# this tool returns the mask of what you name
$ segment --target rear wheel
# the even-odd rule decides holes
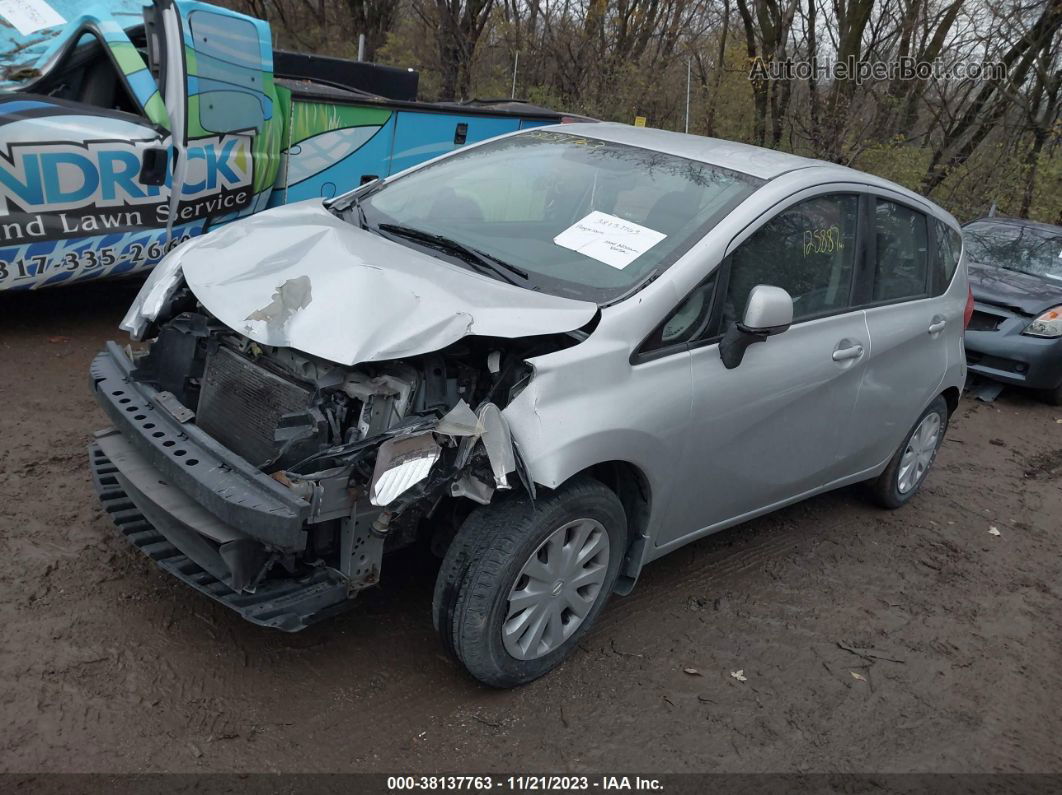
[[[935,459],[947,428],[948,416],[948,407],[943,397],[937,397],[921,415],[884,471],[869,487],[875,500],[884,507],[891,509],[898,508],[910,500],[919,489]]]
[[[509,687],[526,683],[548,672],[566,659],[603,607],[615,583],[626,547],[626,517],[617,496],[601,483],[585,477],[532,502],[523,494],[476,509],[462,526],[446,554],[437,581],[433,603],[434,623],[445,645],[477,679],[495,687]]]

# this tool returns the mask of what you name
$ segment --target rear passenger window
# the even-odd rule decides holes
[[[856,232],[858,224],[858,197],[851,195],[830,195],[804,201],[782,212],[759,229],[731,255],[730,275],[724,311],[725,320],[738,321],[742,318],[750,291],[757,285],[773,285],[787,290],[794,300],[794,322],[843,311],[849,307],[856,251]]]
[[[890,201],[877,199],[875,216],[876,240],[876,269],[873,287],[873,302],[879,302],[919,297],[926,294],[928,271],[928,250],[927,219],[922,213]]]

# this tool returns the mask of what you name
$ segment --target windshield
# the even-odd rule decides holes
[[[601,304],[621,298],[667,267],[763,182],[734,171],[654,151],[555,131],[534,131],[487,143],[432,164],[368,193],[361,203],[363,223],[405,245],[433,248],[424,235],[412,237],[409,230],[442,237],[493,262],[494,268],[461,256],[448,259],[528,288]],[[457,249],[436,246],[432,253],[450,255]]]
[[[143,24],[143,7],[149,4],[143,0],[104,0],[100,2],[88,3],[83,0],[49,0],[45,3],[15,2],[0,2],[0,92],[19,91],[37,80],[55,52],[66,44],[66,40],[77,33],[78,25],[68,27],[68,23],[78,22],[87,13],[97,17],[107,25],[117,25],[120,30]]]
[[[1003,268],[1062,282],[1062,230],[1054,231],[1037,227],[1005,223],[976,222],[964,227],[963,234],[969,259],[980,264]]]

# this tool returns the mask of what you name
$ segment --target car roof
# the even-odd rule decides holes
[[[1026,226],[1049,232],[1062,234],[1062,226],[1055,225],[1023,219],[1003,216],[987,216],[972,220],[964,224],[963,227],[982,222],[1016,226]]]
[[[813,170],[816,182],[854,182],[886,189],[901,195],[959,226],[958,222],[948,213],[930,200],[902,186],[877,176],[831,162],[804,157],[762,147],[720,139],[650,128],[642,128],[611,122],[575,123],[553,126],[553,130],[649,149],[733,170],[765,180],[770,180],[797,170]]]
[[[559,131],[658,151],[727,168],[764,179],[770,179],[795,169],[829,164],[775,150],[719,139],[609,122],[571,123],[555,128]]]

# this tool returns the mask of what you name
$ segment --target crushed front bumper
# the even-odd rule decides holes
[[[126,538],[168,572],[255,623],[292,632],[345,608],[352,594],[349,580],[332,568],[321,566],[305,570],[301,576],[266,576],[276,559],[291,557],[305,549],[310,504],[221,445],[189,421],[191,413],[165,394],[130,378],[134,363],[112,342],[91,364],[92,383],[97,399],[116,427],[99,432],[89,451],[93,480],[101,502]]]
[[[135,381],[129,376],[134,365],[116,343],[111,342],[94,360],[91,367],[92,385],[97,399],[115,427],[137,452],[157,470],[159,475],[226,524],[259,541],[289,552],[298,552],[305,547],[305,523],[309,515],[310,505],[291,491],[221,445],[190,421],[191,412],[178,405],[172,396]]]
[[[969,370],[974,373],[1004,383],[1036,389],[1053,389],[1062,384],[1062,338],[1049,339],[1021,334],[1030,322],[1031,318],[997,306],[976,302],[973,321],[965,334],[965,345]]]
[[[259,584],[254,593],[237,592],[209,570],[215,568],[208,563],[202,565],[179,548],[142,513],[138,504],[147,505],[142,495],[137,493],[136,500],[123,487],[121,473],[103,452],[97,442],[89,446],[89,458],[94,487],[105,511],[116,525],[123,537],[152,560],[161,568],[197,590],[233,610],[252,623],[289,632],[301,630],[310,624],[342,611],[349,603],[347,584],[333,570],[320,568],[306,578],[269,580]]]

